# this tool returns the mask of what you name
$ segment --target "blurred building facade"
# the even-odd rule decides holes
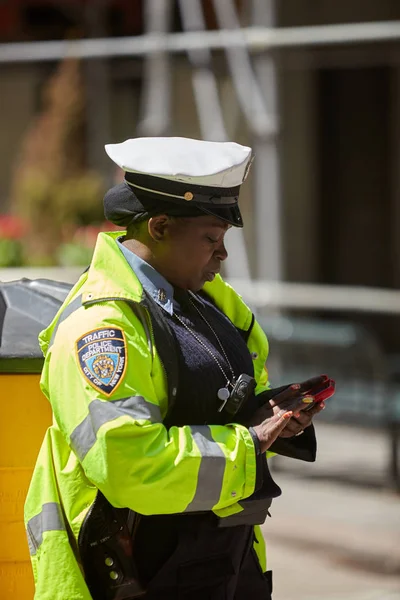
[[[396,288],[400,286],[400,178],[398,166],[400,157],[400,41],[384,42],[377,40],[368,43],[306,45],[276,50],[272,54],[277,76],[278,100],[272,111],[278,125],[276,140],[279,157],[279,199],[281,207],[282,278],[292,281],[374,286]],[[5,0],[0,5],[0,42],[30,41],[87,37],[113,37],[139,35],[146,31],[146,2],[119,0],[84,1],[76,0]],[[85,61],[87,88],[88,164],[103,173],[108,184],[115,175],[103,150],[103,143],[143,134],[143,57],[126,57]],[[0,65],[1,106],[0,117],[0,209],[6,209],[11,172],[25,131],[39,107],[41,89],[56,65],[51,62],[20,62]],[[274,3],[273,26],[292,27],[361,22],[392,21],[400,19],[400,3],[396,0],[337,0],[279,0]],[[191,65],[182,53],[172,56],[170,75],[171,112],[158,134],[202,137],[190,76]],[[237,99],[224,51],[213,51],[213,68],[216,78],[228,138],[253,146],[254,136]],[[253,177],[245,188],[242,201],[246,223],[246,237],[252,273],[259,276],[253,240],[257,218],[254,201]],[[242,26],[267,24],[255,22],[254,2],[236,1],[236,10]],[[166,31],[182,31],[183,25],[177,1],[171,4]],[[217,28],[219,22],[211,0],[201,2],[207,29]],[[265,191],[266,203],[269,192],[267,183]]]

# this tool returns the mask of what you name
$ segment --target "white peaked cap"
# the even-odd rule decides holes
[[[195,185],[219,188],[233,188],[242,184],[246,177],[252,160],[252,149],[233,142],[217,142],[178,137],[150,137],[129,139],[121,143],[105,145],[105,149],[108,155],[120,168],[129,173],[137,173]]]

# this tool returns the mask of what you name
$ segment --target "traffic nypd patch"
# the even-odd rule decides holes
[[[76,341],[76,350],[81,370],[87,381],[97,390],[108,396],[117,388],[122,379],[126,369],[127,356],[126,355],[126,343],[125,336],[122,330],[118,328],[98,328],[87,333]]]

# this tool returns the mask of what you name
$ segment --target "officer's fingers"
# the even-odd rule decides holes
[[[312,422],[313,417],[320,412],[325,408],[325,404],[322,402],[315,404],[312,408],[306,411],[301,411],[294,416],[290,421],[287,426],[281,434],[280,437],[292,437],[298,434],[309,426]]]
[[[278,414],[274,415],[274,416],[264,423],[262,440],[261,445],[263,451],[267,450],[279,436],[283,430],[284,430],[293,414],[291,411],[281,410]]]
[[[300,428],[303,429],[311,424],[313,416],[310,409],[309,411],[303,412],[305,411],[300,411],[300,412],[296,414],[296,418],[292,420],[297,423]]]
[[[328,377],[325,375],[321,375],[309,379],[304,381],[304,382],[292,384],[279,393],[269,400],[269,404],[272,406],[278,406],[290,399],[292,399],[299,395],[303,395],[311,390],[311,389],[321,385],[325,382],[328,381]]]
[[[301,417],[305,416],[309,416],[311,421],[314,416],[322,411],[325,407],[325,403],[323,402],[318,402],[305,411],[301,411]]]
[[[314,401],[314,398],[311,396],[300,397],[298,396],[294,398],[288,398],[281,403],[273,407],[274,414],[278,414],[280,410],[291,410],[295,415],[301,411],[302,411]]]
[[[300,384],[295,383],[289,386],[281,392],[269,400],[270,406],[275,407],[275,406],[279,407],[293,400],[297,396],[301,393],[300,390]]]
[[[298,421],[295,417],[292,417],[288,423],[286,427],[281,434],[281,436],[288,437],[292,437],[304,430],[305,427],[300,423]]]

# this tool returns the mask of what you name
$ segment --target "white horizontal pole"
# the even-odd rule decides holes
[[[400,290],[352,286],[339,286],[253,280],[230,277],[227,281],[243,298],[245,302],[255,308],[319,310],[377,313],[386,314],[400,314]],[[62,282],[76,283],[85,267],[20,267],[16,268],[0,268],[0,282],[15,281],[23,278],[34,279],[44,278]]]
[[[400,39],[400,21],[330,25],[322,26],[294,27],[282,28],[248,27],[235,30],[217,30],[213,31],[173,33],[167,34],[157,33],[128,37],[59,41],[26,42],[0,44],[0,63],[43,61],[54,61],[68,56],[87,59],[123,56],[127,57],[142,56],[159,52],[185,52],[207,48],[211,50],[245,46],[251,51],[258,51],[277,48],[318,45],[389,41]]]
[[[230,278],[229,282],[232,286],[243,298],[245,302],[255,308],[269,308],[290,309],[365,312],[387,314],[400,314],[400,291],[381,288],[346,286],[321,285],[253,280],[236,279]]]

